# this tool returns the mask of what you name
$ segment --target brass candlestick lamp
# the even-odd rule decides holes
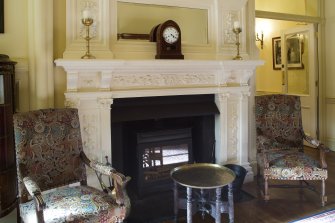
[[[82,13],[82,23],[85,27],[86,31],[86,34],[84,38],[86,41],[86,53],[80,58],[85,59],[95,59],[95,55],[94,57],[90,52],[90,40],[94,37],[90,37],[90,27],[93,23],[93,20],[90,9],[89,8],[85,8]]]
[[[240,52],[239,47],[240,46],[239,35],[241,33],[242,29],[241,29],[239,21],[235,21],[233,27],[233,32],[235,33],[236,37],[236,43],[235,43],[237,47],[237,55],[232,59],[235,60],[243,60],[242,56],[240,56]]]

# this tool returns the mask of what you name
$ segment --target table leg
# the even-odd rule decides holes
[[[173,189],[174,193],[174,219],[176,223],[178,222],[178,209],[179,209],[178,205],[179,201],[178,194],[178,185],[175,181],[174,183],[174,191]]]
[[[187,188],[187,223],[192,223],[192,188],[188,187]]]
[[[221,189],[223,188],[216,188],[216,204],[215,223],[221,223],[221,208],[222,204],[221,197]]]
[[[233,194],[232,183],[229,183],[228,186],[228,210],[229,218],[229,222],[232,223],[234,222],[234,205]]]

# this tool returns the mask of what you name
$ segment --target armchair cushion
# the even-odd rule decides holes
[[[313,159],[307,155],[302,152],[294,152],[288,150],[284,151],[276,151],[274,154],[273,152],[259,153],[257,157],[259,163],[264,169],[264,175],[267,179],[290,180],[318,180],[327,179],[327,170],[322,168],[317,160]]]
[[[46,205],[44,209],[44,217],[45,223],[77,222],[79,222],[110,223],[118,222],[124,219],[126,215],[126,207],[117,205],[115,199],[107,194],[100,191],[94,188],[86,186],[77,186],[73,187],[63,187],[42,195]],[[33,201],[29,201],[20,205],[21,218],[26,222],[33,223],[37,222],[37,219],[35,209],[35,205]]]

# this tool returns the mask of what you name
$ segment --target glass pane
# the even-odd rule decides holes
[[[301,33],[290,35],[285,36],[287,49],[287,64],[288,72],[287,70],[288,83],[287,81],[288,87],[288,94],[309,95],[309,75],[308,71],[309,67],[308,60],[308,53],[309,55],[308,49],[309,41],[308,36],[306,31],[305,33]]]
[[[270,0],[272,1],[266,0],[255,0],[255,8],[256,10],[273,12],[300,15],[312,16],[316,17],[320,16],[319,14],[319,10],[320,0]]]
[[[0,75],[0,104],[4,104],[5,103],[4,96],[4,84],[3,75]]]
[[[163,146],[149,148],[145,148],[142,158],[143,158],[143,164],[142,162],[144,180],[146,183],[153,182],[158,180],[162,180],[169,179],[171,169],[179,165],[183,164],[188,163],[189,159],[189,153],[188,144],[184,144]]]
[[[166,146],[151,148],[147,148],[144,150],[143,159],[143,168],[155,166],[161,166],[171,164],[183,163],[187,163],[189,161],[188,146],[187,144],[179,144],[181,145]]]

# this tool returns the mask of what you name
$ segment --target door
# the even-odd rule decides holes
[[[317,83],[318,79],[317,52],[317,41],[313,24],[309,24],[307,25],[301,25],[301,27],[293,28],[283,31],[281,35],[281,40],[282,48],[281,46],[282,70],[282,81],[283,93],[293,95],[301,96],[301,106],[304,130],[306,134],[317,138],[318,126],[318,87]]]

